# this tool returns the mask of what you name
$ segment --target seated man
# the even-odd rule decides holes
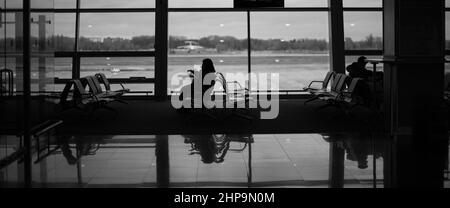
[[[380,90],[379,88],[383,86],[383,79],[384,75],[383,72],[377,72],[375,75],[375,83],[377,83],[377,85],[376,89],[374,89],[373,84],[373,72],[367,69],[366,66],[368,62],[367,63],[367,58],[364,56],[362,56],[358,58],[357,62],[355,62],[348,66],[346,69],[349,74],[350,78],[360,78],[364,79],[364,81],[360,86],[355,94],[356,94],[364,99],[366,103],[371,102],[373,97],[373,92],[376,92]]]
[[[367,58],[363,56],[362,56],[358,58],[357,62],[355,62],[350,65],[346,68],[347,72],[349,72],[349,76],[352,78],[359,78],[368,79],[371,75],[372,77],[372,72],[366,69],[367,62]]]
[[[358,58],[357,62],[354,62],[346,68],[347,72],[348,72],[350,77],[353,78],[362,78],[368,80],[366,79],[372,78],[373,74],[373,72],[367,69],[366,66],[368,62],[367,61],[367,57],[363,56],[362,56]],[[378,72],[377,71],[375,80],[378,81],[382,81],[383,77],[383,72]]]

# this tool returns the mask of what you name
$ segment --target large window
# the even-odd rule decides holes
[[[382,8],[382,0],[343,0],[343,6],[346,8],[359,8],[363,7],[370,8]]]
[[[155,32],[154,25],[155,20],[154,13],[81,13],[80,27],[79,50],[82,51],[129,51],[154,50],[154,36]]]
[[[81,0],[81,8],[155,8],[155,0],[126,0],[128,1],[120,0]]]
[[[286,0],[285,5],[290,11],[281,11],[277,9],[255,9],[251,11],[249,17],[247,11],[237,11],[233,9],[233,1],[213,1],[197,0],[191,1],[169,0],[169,91],[176,90],[181,86],[179,82],[171,83],[174,75],[183,76],[187,70],[201,64],[202,59],[211,58],[216,66],[216,70],[225,74],[229,73],[246,75],[250,73],[278,73],[280,79],[278,84],[280,90],[287,92],[293,90],[299,90],[306,86],[311,80],[323,79],[324,74],[330,70],[329,64],[328,41],[329,36],[328,29],[328,0],[319,1],[305,0]],[[247,80],[235,75],[230,81],[237,81],[244,86]],[[249,36],[251,50],[249,54],[248,47],[248,40]]]
[[[359,56],[365,56],[370,59],[378,59],[382,58],[383,48],[383,23],[382,0],[343,0],[344,12],[344,30],[346,57],[346,64],[348,65],[356,61]],[[382,70],[382,65],[377,66],[377,70]],[[370,70],[373,65],[367,65]]]
[[[122,83],[134,93],[152,94],[154,90],[154,56],[155,34],[155,0],[132,0],[126,1],[118,0],[64,0],[55,5],[56,18],[55,45],[57,50],[55,64],[56,71],[55,76],[63,83],[68,79],[94,75],[98,73],[104,73],[113,83],[113,88],[121,87],[115,83]],[[77,1],[79,1],[79,8],[77,8]]]
[[[233,0],[168,0],[168,41],[168,92],[175,91],[181,87],[179,83],[172,83],[173,76],[185,76],[187,70],[199,66],[204,58],[212,58],[218,72],[226,73],[278,73],[280,77],[279,87],[281,91],[288,92],[302,89],[312,80],[321,80],[330,69],[329,46],[328,0],[285,0],[285,9],[270,8],[246,10],[233,8]],[[55,2],[55,43],[57,57],[55,61],[55,77],[62,79],[76,78],[103,72],[115,82],[123,82],[133,91],[145,91],[152,90],[155,76],[155,14],[156,10],[155,0],[63,0]],[[370,58],[380,58],[383,50],[382,0],[343,0],[344,11],[345,51],[347,65],[356,60],[358,56],[366,55]],[[237,80],[244,86],[246,80]]]
[[[330,69],[329,61],[328,42],[328,16],[327,12],[255,12],[251,14],[252,62],[251,71],[257,73],[279,73],[279,81],[278,85],[280,90],[298,90],[308,86],[311,80],[321,80]]]
[[[184,75],[188,69],[192,69],[196,65],[201,65],[204,58],[211,58],[215,65],[216,70],[224,73],[239,73],[248,74],[247,41],[247,14],[244,12],[224,12],[220,13],[208,12],[189,13],[185,12],[172,12],[169,16],[169,61],[168,66],[169,90],[176,90],[182,86],[176,82],[172,83],[172,79]]]

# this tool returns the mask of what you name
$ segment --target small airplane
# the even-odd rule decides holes
[[[199,42],[193,41],[185,41],[185,43],[186,45],[176,47],[178,48],[176,49],[187,50],[189,54],[192,51],[199,51],[204,49],[205,48],[201,46],[197,43]]]
[[[118,68],[112,68],[111,71],[113,74],[116,74],[120,72],[121,70]]]

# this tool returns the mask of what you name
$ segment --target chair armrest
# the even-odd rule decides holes
[[[312,85],[315,83],[324,83],[324,81],[313,81],[309,84],[308,88],[305,89],[311,89]]]
[[[93,98],[97,103],[99,100],[99,98],[95,95],[91,93],[84,93],[80,95],[83,96],[81,97],[86,96],[88,98]]]
[[[126,89],[122,83],[120,83],[120,85],[125,92]]]

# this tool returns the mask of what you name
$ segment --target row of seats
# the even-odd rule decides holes
[[[99,73],[94,76],[89,76],[79,79],[74,79],[70,81],[66,84],[64,89],[60,97],[60,104],[63,110],[66,110],[74,108],[82,110],[90,108],[92,112],[98,109],[105,109],[110,110],[116,112],[116,110],[108,105],[109,103],[114,102],[119,102],[124,104],[128,103],[120,98],[131,90],[127,89],[121,84],[122,88],[121,90],[113,91],[111,89],[110,83],[106,77],[103,73]],[[103,91],[102,84],[103,84],[105,89]]]
[[[317,100],[321,100],[327,102],[327,105],[321,107],[320,109],[322,109],[330,106],[335,107],[344,108],[344,110],[348,110],[357,106],[367,104],[361,93],[363,92],[362,89],[364,85],[363,79],[359,78],[352,78],[344,74],[337,73],[333,72],[328,72],[324,80],[322,81],[313,81],[307,88],[303,89],[308,92],[314,96],[303,103],[306,105],[310,102]],[[313,88],[314,83],[322,83],[321,88]],[[331,86],[329,89],[329,84]]]

